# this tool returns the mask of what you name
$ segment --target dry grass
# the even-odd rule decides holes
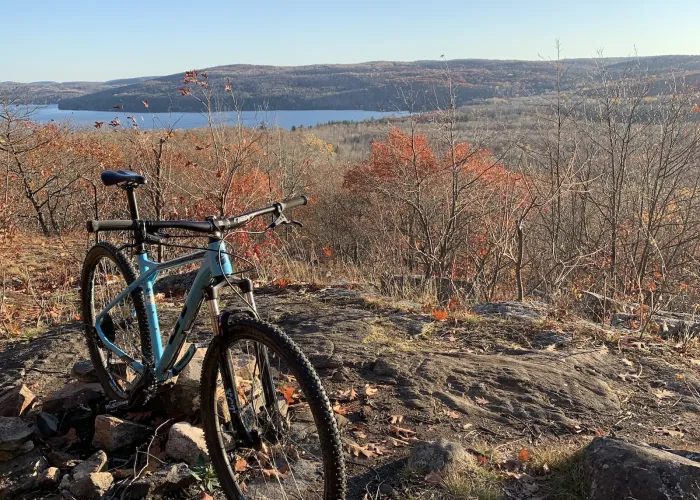
[[[556,445],[534,450],[531,455],[530,466],[531,474],[546,477],[547,480],[540,483],[540,495],[543,500],[584,500],[588,499],[589,484],[584,462],[584,443],[577,442],[563,445]]]
[[[21,236],[3,242],[0,248],[0,277],[1,281],[0,296],[0,338],[32,339],[44,333],[50,327],[80,320],[80,309],[78,291],[82,257],[86,243],[78,237],[52,238]]]
[[[442,485],[445,490],[451,499],[458,500],[497,500],[502,497],[505,480],[504,476],[488,466],[479,464],[475,459],[471,459],[454,465],[447,470]]]

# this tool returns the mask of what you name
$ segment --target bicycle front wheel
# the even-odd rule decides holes
[[[202,421],[209,453],[221,485],[229,499],[307,499],[340,500],[345,498],[346,479],[340,437],[332,408],[319,379],[312,366],[294,342],[278,328],[268,323],[248,318],[237,318],[230,321],[224,333],[213,340],[207,352],[202,370],[201,401]]]

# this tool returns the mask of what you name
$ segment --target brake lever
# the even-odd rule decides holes
[[[303,227],[302,223],[296,220],[291,220],[287,219],[283,213],[280,213],[272,222],[271,224],[266,227],[266,230],[273,229],[281,225],[289,224],[294,225],[299,227]]]

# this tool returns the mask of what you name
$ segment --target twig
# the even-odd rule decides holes
[[[149,458],[152,457],[164,464],[163,461],[154,456],[150,454],[150,450],[157,436],[160,429],[171,422],[173,419],[169,419],[159,425],[155,430],[153,435],[150,440],[145,452],[141,452],[137,450],[137,458],[139,453],[144,453],[146,456],[146,462],[142,468],[137,472],[136,467],[139,460],[134,460],[134,475],[128,483],[125,488],[121,495],[120,500],[125,500],[124,499],[129,487],[140,477],[147,468],[149,464]]]

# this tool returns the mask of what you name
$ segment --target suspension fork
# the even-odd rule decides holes
[[[212,328],[214,335],[212,341],[219,355],[218,362],[228,409],[231,429],[237,440],[237,445],[252,447],[258,441],[245,426],[240,413],[241,406],[237,388],[235,372],[227,348],[225,341],[221,335],[220,314],[218,295],[218,289],[215,285],[204,289],[205,299],[209,310]]]

